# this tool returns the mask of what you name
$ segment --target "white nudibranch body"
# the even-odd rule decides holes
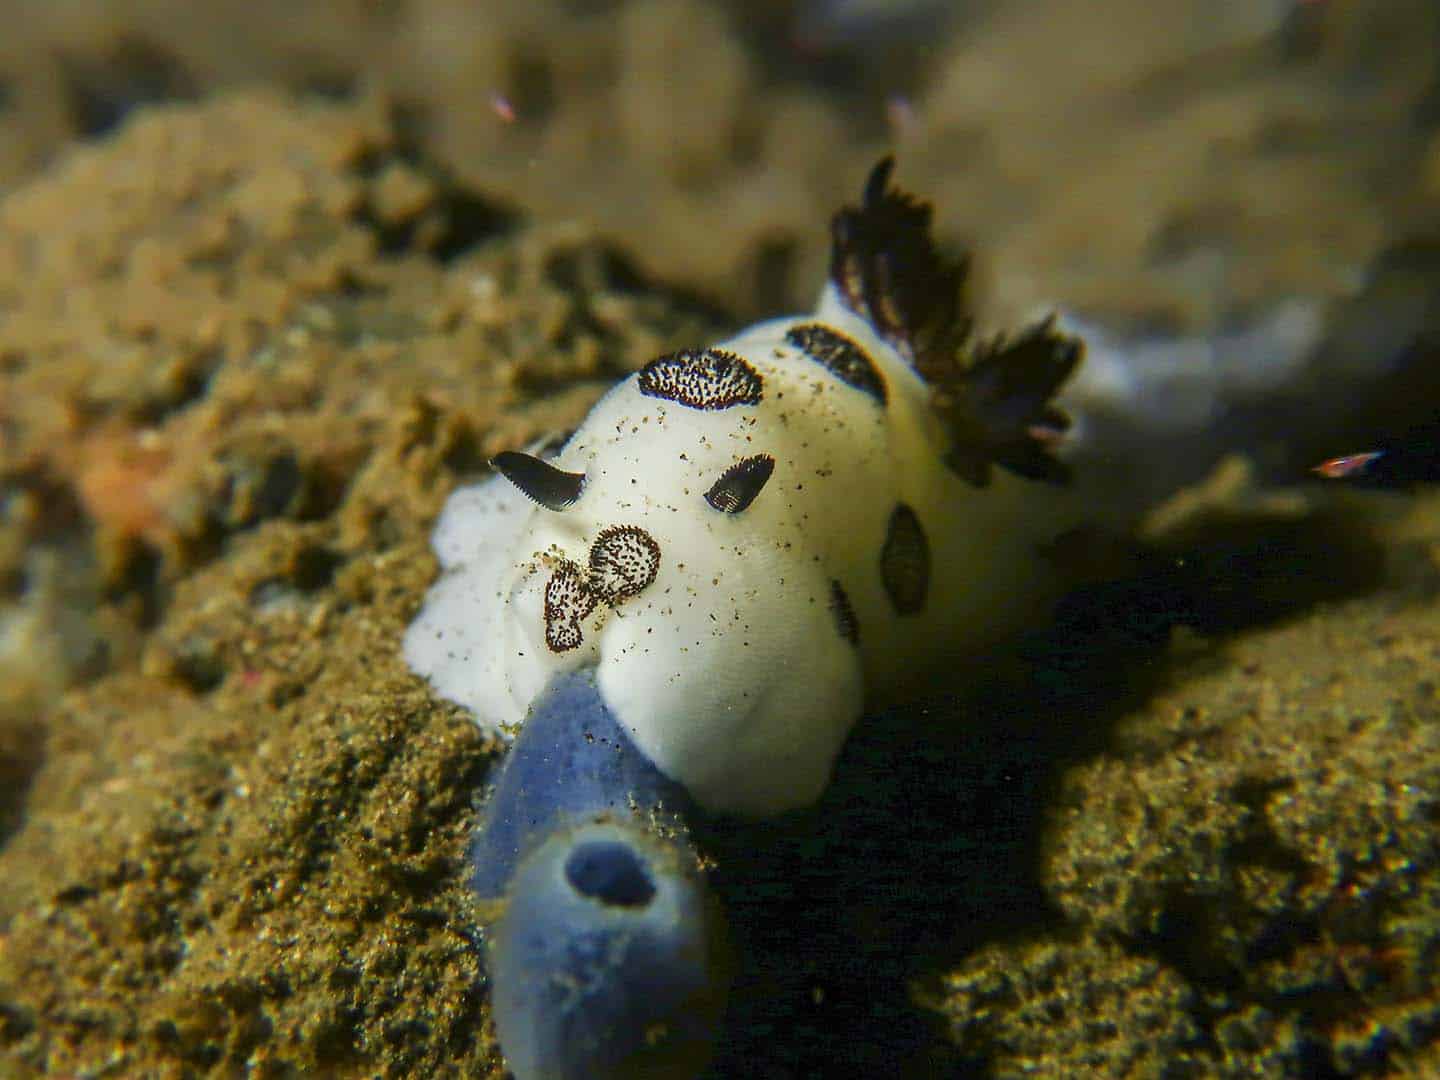
[[[1015,628],[1053,594],[1052,570],[1036,550],[1073,523],[1073,500],[1033,482],[1064,479],[1065,468],[1049,455],[1065,422],[1047,402],[1078,361],[1078,348],[1043,325],[1012,342],[994,342],[959,362],[965,327],[957,305],[964,267],[944,260],[928,243],[928,208],[886,188],[888,161],[873,174],[862,207],[837,214],[831,278],[813,315],[764,322],[719,345],[662,356],[609,391],[555,456],[500,455],[501,475],[451,496],[433,541],[444,573],[406,637],[405,658],[443,696],[466,706],[486,725],[512,730],[555,673],[594,663],[601,694],[643,752],[708,810],[760,816],[810,804],[822,793],[842,743],[866,704],[882,704],[924,685],[925,677]]]

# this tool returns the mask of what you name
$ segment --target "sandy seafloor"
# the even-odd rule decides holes
[[[403,667],[398,642],[435,572],[427,535],[445,496],[499,450],[574,424],[609,382],[656,354],[804,304],[823,273],[826,218],[886,147],[899,150],[902,183],[935,199],[943,238],[975,248],[977,315],[990,326],[1055,299],[1120,328],[1203,335],[1294,296],[1347,305],[1330,333],[1381,367],[1405,347],[1418,385],[1432,387],[1440,309],[1440,17],[1424,2],[1203,3],[962,3],[943,21],[935,4],[477,3],[185,4],[4,1],[0,37],[0,1076],[500,1075],[461,860],[495,747]],[[1080,593],[985,685],[861,727],[820,812],[781,824],[755,851],[710,838],[746,962],[716,1076],[1440,1076],[1440,500],[1358,494],[1306,516],[1253,514],[1182,535],[1122,583]],[[1342,435],[1350,406],[1317,386],[1315,423],[1272,433],[1271,463],[1300,460]]]

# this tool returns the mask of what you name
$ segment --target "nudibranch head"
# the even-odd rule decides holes
[[[612,389],[553,457],[508,452],[494,461],[503,478],[453,495],[433,540],[445,573],[406,638],[406,659],[444,694],[500,728],[521,724],[531,703],[557,674],[593,663],[601,692],[640,750],[708,810],[765,816],[814,802],[866,697],[883,700],[906,680],[945,665],[950,652],[1011,622],[1024,606],[1014,581],[1035,573],[1033,552],[1012,537],[1016,519],[1039,516],[1008,494],[1011,476],[1057,481],[1066,475],[1050,451],[1065,421],[1048,402],[1078,361],[1078,348],[1044,324],[1017,339],[985,345],[966,363],[967,322],[959,305],[965,265],[942,256],[928,238],[930,208],[888,187],[888,160],[872,174],[861,206],[836,215],[831,278],[813,315],[762,322],[719,346],[663,355]]]

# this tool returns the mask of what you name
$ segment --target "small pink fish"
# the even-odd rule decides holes
[[[489,100],[491,110],[503,123],[512,124],[516,122],[517,114],[512,103],[502,94],[497,91],[491,93]]]
[[[1312,472],[1327,479],[1339,479],[1348,477],[1364,471],[1370,464],[1384,456],[1385,451],[1377,450],[1340,456],[1329,459],[1312,468]]]

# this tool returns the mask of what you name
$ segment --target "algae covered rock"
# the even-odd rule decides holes
[[[262,1073],[497,1071],[462,865],[476,796],[494,754],[467,717],[436,702],[402,664],[398,642],[434,572],[427,532],[454,479],[500,448],[572,424],[608,378],[672,342],[714,332],[688,309],[644,288],[582,229],[530,230],[398,154],[386,117],[365,107],[295,106],[263,94],[153,112],[0,201],[0,292],[9,313],[0,330],[0,481],[31,499],[24,538],[73,558],[72,584],[112,646],[96,668],[62,673],[5,718],[19,773],[0,858],[0,1053],[15,1066],[59,1075],[255,1069]],[[397,197],[397,169],[409,175],[410,198]]]
[[[1040,886],[1064,918],[1054,931],[982,948],[945,976],[939,1001],[961,1048],[1002,1074],[1069,1076],[1082,1067],[1099,1075],[1423,1075],[1440,1027],[1440,907],[1440,704],[1433,675],[1440,661],[1435,564],[1421,545],[1399,558],[1408,587],[1304,614],[1289,623],[1204,647],[1179,662],[1148,701],[1118,718],[1102,751],[1062,772],[1040,847]]]

